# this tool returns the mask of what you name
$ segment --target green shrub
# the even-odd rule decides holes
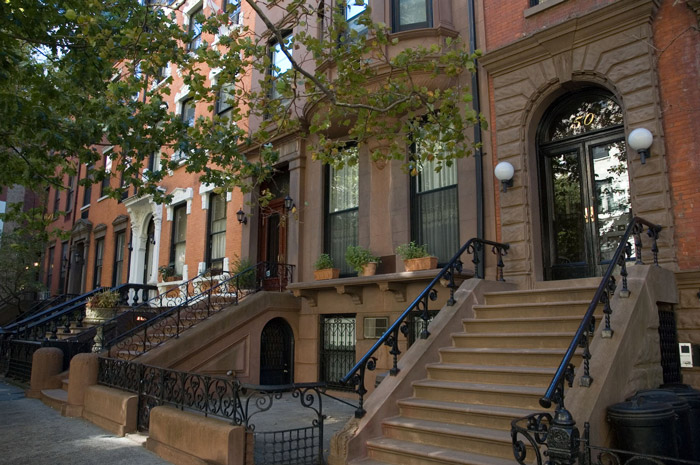
[[[239,275],[238,277],[233,279],[232,283],[237,284],[240,289],[252,289],[256,287],[256,268],[252,262],[247,258],[240,258],[236,256],[233,260],[231,272],[233,276]]]
[[[358,274],[362,273],[364,266],[371,262],[380,263],[380,258],[376,256],[369,250],[360,246],[347,246],[345,257],[346,261]]]
[[[323,253],[318,258],[314,265],[315,270],[320,270],[325,269],[334,268],[334,264],[332,259],[329,254]]]
[[[427,245],[418,245],[413,241],[406,244],[399,245],[396,249],[396,254],[400,256],[402,260],[406,260],[425,257],[429,256],[427,249]]]

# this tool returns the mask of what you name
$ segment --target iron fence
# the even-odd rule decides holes
[[[235,379],[173,370],[141,364],[137,362],[99,357],[98,384],[138,394],[138,424],[140,430],[148,430],[151,410],[156,406],[167,405],[186,411],[202,413],[205,417],[215,417],[246,428],[254,437],[254,455],[256,465],[309,464],[323,464],[323,430],[325,417],[322,408],[322,397],[326,389],[325,383],[308,383],[273,386],[251,385],[241,383]],[[295,426],[286,429],[266,431],[256,427],[256,423],[263,413],[272,411],[285,395],[298,402],[300,407],[311,414],[312,419],[309,426]]]

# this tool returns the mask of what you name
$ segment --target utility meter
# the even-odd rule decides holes
[[[691,343],[679,343],[680,361],[681,367],[693,367],[693,359],[692,348]]]

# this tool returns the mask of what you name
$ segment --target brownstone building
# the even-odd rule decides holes
[[[226,259],[238,254],[251,260],[287,263],[297,267],[286,292],[266,292],[243,301],[237,309],[210,318],[179,338],[140,356],[142,362],[179,370],[221,374],[229,371],[244,382],[258,383],[265,379],[266,334],[282,334],[283,365],[277,367],[280,382],[324,381],[347,397],[358,387],[339,382],[360,359],[366,397],[361,418],[353,419],[333,441],[329,463],[513,463],[510,421],[545,409],[539,401],[555,385],[564,389],[559,362],[569,354],[576,369],[574,387],[566,387],[567,406],[579,426],[590,422],[595,443],[610,444],[604,409],[642,389],[681,379],[700,388],[700,369],[677,366],[677,341],[700,345],[700,257],[693,246],[700,226],[693,206],[700,196],[696,183],[700,145],[698,126],[700,46],[698,2],[665,0],[569,0],[517,1],[398,0],[370,3],[372,20],[389,25],[394,44],[387,48],[441,43],[455,36],[483,51],[475,81],[466,74],[458,83],[471,86],[490,127],[473,135],[483,139],[483,150],[436,175],[429,169],[413,177],[402,171],[400,162],[374,163],[370,146],[348,142],[346,149],[357,153],[358,164],[335,170],[311,159],[306,138],[292,132],[271,142],[280,154],[275,181],[261,189],[273,189],[273,202],[262,208],[256,201],[261,191],[220,198],[192,175],[176,171],[162,185],[175,198],[170,206],[157,206],[147,198],[103,199],[93,192],[88,203],[82,187],[75,192],[73,216],[80,211],[86,218],[66,217],[74,239],[50,249],[46,265],[51,288],[77,292],[127,281],[157,283],[157,266],[173,263],[186,281],[212,264],[203,230],[211,231],[211,206],[225,204]],[[426,244],[441,265],[454,265],[453,255],[473,236],[508,244],[503,281],[473,279],[465,254],[463,269],[449,268],[460,288],[453,294],[436,282],[437,298],[428,302],[426,287],[442,270],[407,272],[394,250],[411,240]],[[645,264],[627,266],[629,277],[617,270],[618,290],[608,295],[613,313],[599,305],[594,332],[581,322],[609,266],[626,247],[621,241],[636,216],[662,227],[656,242],[644,236]],[[424,296],[431,337],[421,340],[419,316],[410,313],[398,345],[401,360],[394,366],[392,348],[376,345],[388,327],[396,329],[418,295]],[[364,245],[383,259],[375,276],[354,277],[342,257],[347,246]],[[338,279],[313,281],[313,264],[320,254],[329,252],[342,272]],[[492,173],[502,161],[513,166],[512,184],[502,186]],[[177,88],[169,105],[176,112],[188,109],[187,89]],[[321,16],[317,23],[295,26],[318,36],[331,16]],[[500,255],[486,254],[486,278],[495,276]],[[244,4],[244,17],[258,32],[266,27]],[[177,12],[185,18],[203,4],[189,0]],[[446,89],[447,82],[414,76],[431,89]],[[343,4],[350,22],[365,6]],[[651,136],[650,146],[637,146],[632,132]],[[234,221],[238,206],[244,206],[247,222]],[[658,268],[648,253],[658,245]],[[364,353],[375,348],[370,370]],[[250,74],[253,84],[265,76],[257,71]],[[309,119],[317,109],[301,107]],[[285,205],[285,199],[295,204],[294,215]],[[279,57],[271,43],[271,62]],[[311,72],[318,64],[303,61]],[[295,57],[309,52],[295,47]],[[322,69],[332,75],[333,64]],[[391,369],[393,376],[377,377]],[[416,147],[406,147],[407,158]]]

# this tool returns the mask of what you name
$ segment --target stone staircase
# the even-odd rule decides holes
[[[40,398],[44,404],[45,404],[56,410],[65,416],[66,412],[66,407],[68,403],[68,387],[69,381],[68,376],[68,372],[65,372],[62,381],[62,387],[55,389],[45,389],[41,390]]]
[[[368,457],[350,463],[357,465],[399,464],[403,465],[436,464],[505,465],[514,463],[510,432],[511,421],[542,409],[537,401],[544,393],[592,298],[596,287],[573,280],[572,287],[489,293],[485,295],[485,304],[474,306],[475,318],[463,320],[463,331],[452,335],[452,346],[440,349],[440,362],[426,365],[427,379],[413,383],[413,397],[398,401],[400,415],[382,421],[382,437],[372,439],[367,442]],[[577,357],[574,364],[579,365],[581,359]]]

